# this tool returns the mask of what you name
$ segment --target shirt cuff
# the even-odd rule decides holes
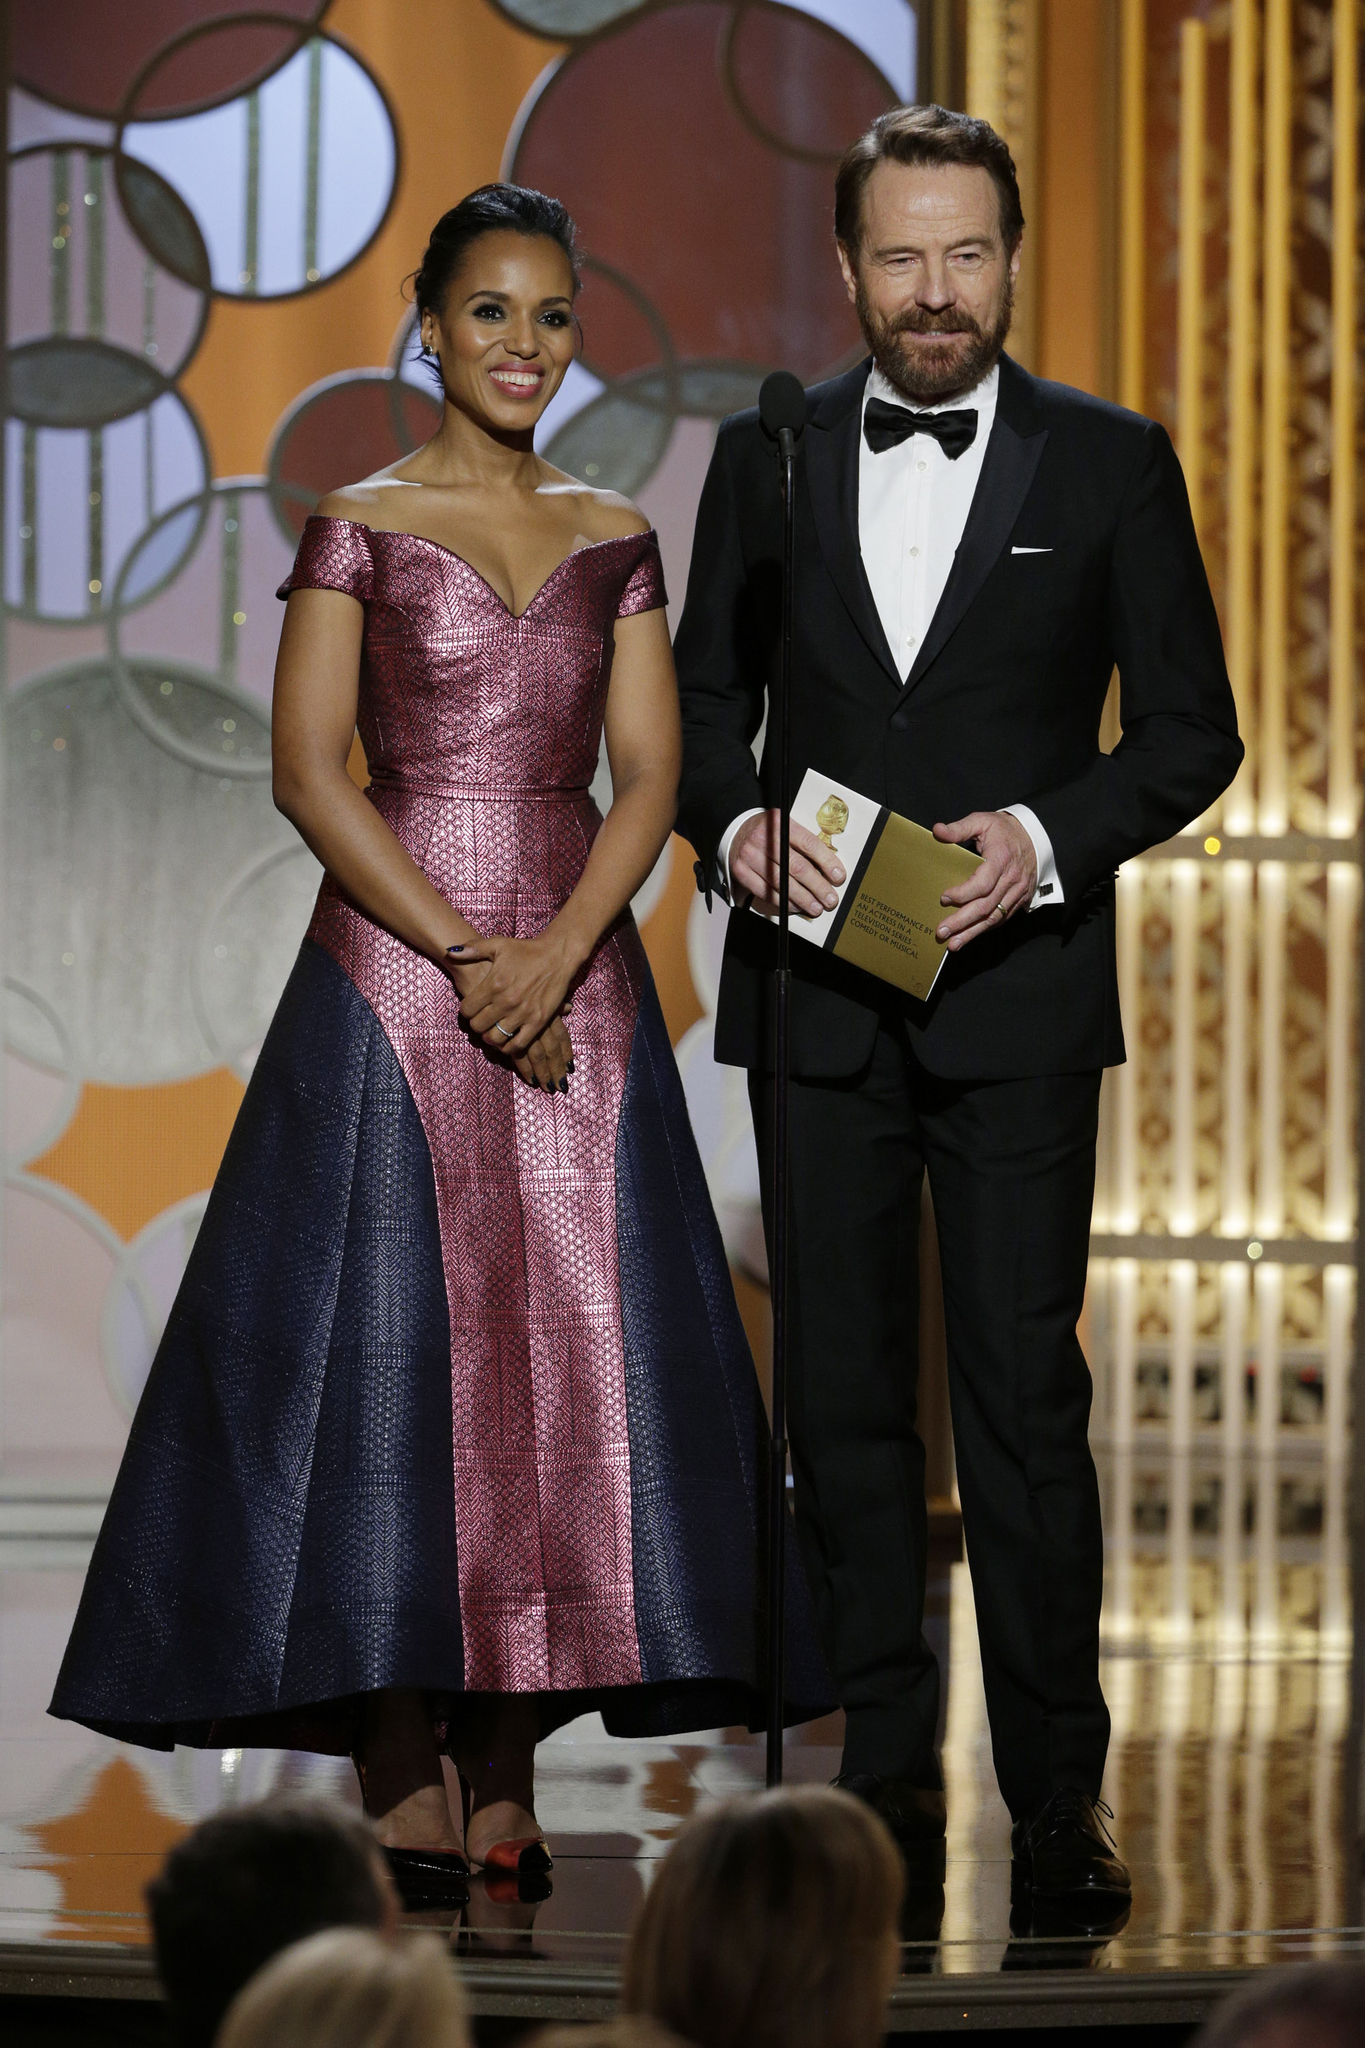
[[[1004,807],[1004,813],[1015,817],[1023,826],[1031,841],[1035,852],[1037,875],[1035,891],[1029,905],[1029,910],[1061,904],[1066,900],[1056,865],[1054,851],[1049,835],[1036,814],[1027,805],[1017,804]]]
[[[762,814],[762,807],[755,807],[742,812],[733,819],[721,837],[717,851],[717,885],[719,892],[727,903],[734,903],[735,898],[729,864],[732,844],[740,828],[751,819]],[[748,899],[748,892],[740,891],[746,903]]]

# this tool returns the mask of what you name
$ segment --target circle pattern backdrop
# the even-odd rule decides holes
[[[411,452],[440,424],[440,397],[414,360],[408,320],[385,366],[359,366],[301,391],[276,425],[265,476],[213,479],[205,433],[177,379],[196,356],[215,297],[252,303],[320,290],[371,247],[391,208],[401,169],[400,130],[379,78],[325,24],[326,0],[238,8],[222,0],[12,0],[13,74],[30,95],[73,116],[71,138],[21,148],[10,161],[6,483],[12,508],[1,567],[4,604],[28,637],[86,624],[76,658],[34,662],[5,702],[8,930],[5,1031],[12,1087],[28,1088],[9,1174],[89,1238],[105,1288],[100,1355],[118,1410],[131,1413],[196,1230],[203,1197],[176,1198],[126,1244],[81,1194],[45,1178],[43,1160],[80,1115],[87,1084],[134,1089],[249,1071],[306,923],[320,870],[269,799],[269,690],[280,615],[273,599],[306,516],[323,493]],[[506,174],[560,194],[577,218],[584,247],[583,355],[542,436],[550,459],[594,485],[640,491],[665,459],[679,418],[715,419],[754,400],[761,377],[779,364],[811,381],[850,360],[859,340],[830,251],[830,169],[844,143],[898,97],[877,63],[819,14],[912,11],[911,0],[738,0],[460,0],[569,46],[529,97],[507,142]],[[706,1018],[681,1047],[685,1078],[734,1257],[759,1270],[745,1093],[713,1066]],[[694,979],[707,984],[720,924],[693,913]],[[635,901],[646,917],[668,879],[668,854]]]
[[[763,0],[733,8],[710,0],[687,0],[638,13],[580,44],[547,75],[523,113],[507,165],[514,180],[556,193],[574,214],[587,252],[650,309],[676,364],[671,393],[659,371],[640,370],[635,322],[593,315],[585,287],[584,329],[591,366],[608,380],[608,391],[546,448],[550,459],[602,483],[638,490],[647,416],[661,419],[663,446],[677,413],[719,416],[755,402],[763,375],[783,365],[809,383],[851,361],[861,341],[832,253],[831,169],[846,142],[897,98],[878,68],[838,31],[804,13]]]

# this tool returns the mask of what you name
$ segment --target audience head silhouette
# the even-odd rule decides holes
[[[1195,2038],[1194,2048],[1358,2048],[1365,2039],[1365,1964],[1355,1961],[1325,1961],[1278,1970],[1253,1979],[1222,2004]]]
[[[572,2024],[547,2028],[531,2037],[526,2048],[689,2048],[689,2044],[681,2042],[678,2037],[643,2015],[622,2015],[597,2025],[580,2026]]]
[[[221,1813],[206,1820],[172,1850],[147,1892],[157,1961],[175,2048],[211,2048],[224,2014],[243,1985],[280,1950],[326,1927],[391,1927],[397,1912],[391,1884],[370,1832],[358,1818],[315,1802],[280,1800]]]
[[[312,1936],[274,1958],[235,1999],[224,2023],[217,2048],[280,2048],[280,2044],[306,2044],[306,2048],[473,2048],[465,2001],[448,1948],[431,1935],[412,1935],[397,1941],[364,1930],[337,1929]]]
[[[649,2015],[698,2048],[873,2048],[885,2035],[885,2000],[898,1969],[897,1927],[903,1888],[903,1868],[890,1834],[868,1806],[835,1789],[779,1790],[711,1809],[684,1827],[646,1898],[627,1949],[623,2002],[626,2012]]]

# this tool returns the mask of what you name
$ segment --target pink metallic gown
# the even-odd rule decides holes
[[[350,1747],[355,1697],[378,1686],[539,1694],[544,1727],[595,1705],[615,1732],[665,1732],[762,1718],[759,1393],[639,933],[627,912],[603,938],[571,999],[574,1070],[568,1095],[533,1090],[464,1031],[448,977],[356,908],[327,876],[302,951],[261,1054],[135,1423],[58,1684],[52,1711],[139,1741]],[[439,890],[479,931],[527,936],[546,927],[577,883],[601,820],[587,789],[596,765],[617,620],[666,602],[653,533],[596,543],[571,553],[518,616],[463,559],[427,539],[312,517],[287,585],[346,591],[366,608],[358,717],[376,809]],[[832,1703],[798,1572],[789,1575],[788,1719],[807,1717]]]

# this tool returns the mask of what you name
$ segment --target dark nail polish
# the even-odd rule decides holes
[[[567,1064],[566,1070],[568,1074],[572,1074],[575,1070],[573,1059],[571,1059]]]
[[[561,1079],[559,1086],[562,1092],[568,1094],[568,1082],[567,1075]]]
[[[448,954],[458,954],[462,953],[464,949],[463,945],[452,945],[446,949]]]

